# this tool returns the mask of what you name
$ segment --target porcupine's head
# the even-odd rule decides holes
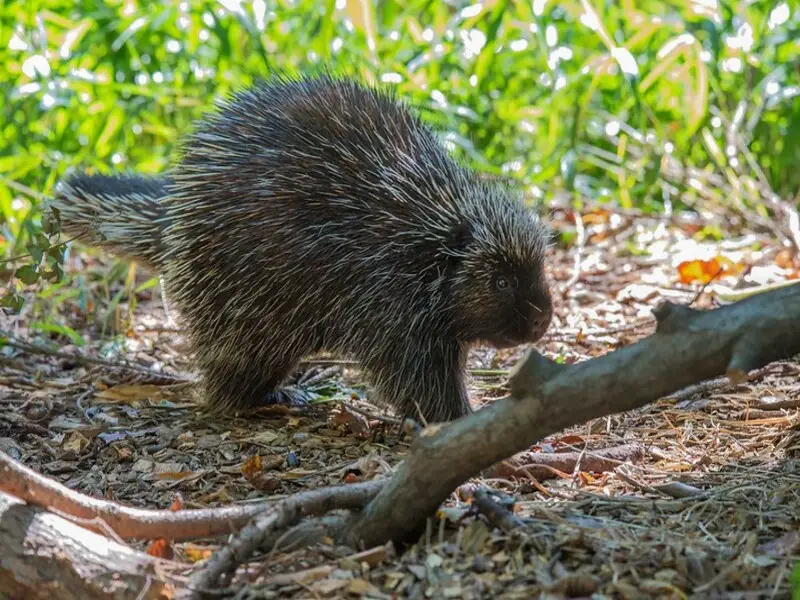
[[[540,219],[505,187],[496,183],[482,181],[474,184],[472,199],[460,224],[454,228],[458,241],[451,282],[451,301],[455,328],[460,338],[470,342],[486,342],[500,349],[538,341],[549,327],[552,317],[551,295],[544,268],[549,232]]]

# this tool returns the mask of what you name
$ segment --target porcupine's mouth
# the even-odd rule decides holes
[[[534,344],[541,340],[547,332],[549,324],[549,318],[547,321],[548,327],[544,323],[540,323],[532,329],[523,334],[513,334],[493,336],[491,340],[486,341],[497,349],[507,349],[525,345]]]
[[[486,340],[487,344],[495,348],[500,350],[513,348],[524,345],[534,343],[540,339],[543,334],[533,337],[528,337],[522,338],[515,336],[494,337],[490,340]]]

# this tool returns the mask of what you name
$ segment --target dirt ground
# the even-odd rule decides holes
[[[530,598],[534,597],[683,598],[789,598],[793,568],[800,557],[800,441],[797,430],[800,401],[800,363],[788,361],[769,365],[741,386],[719,381],[676,394],[643,409],[590,422],[542,441],[515,460],[530,467],[516,471],[500,466],[473,481],[492,488],[525,525],[507,533],[455,492],[417,544],[403,555],[381,548],[353,560],[351,550],[325,545],[261,555],[238,573],[236,598]],[[158,287],[125,294],[127,270],[101,254],[75,248],[69,262],[70,281],[56,293],[34,302],[32,289],[22,315],[0,317],[0,327],[16,337],[0,352],[0,449],[75,490],[140,508],[209,507],[281,496],[321,486],[381,477],[402,460],[409,444],[389,412],[370,405],[356,365],[333,361],[309,361],[299,375],[318,397],[308,410],[277,408],[212,420],[205,417],[179,330],[167,322]],[[584,215],[585,235],[567,250],[553,246],[550,270],[557,297],[555,323],[537,349],[570,363],[601,355],[653,333],[652,308],[663,299],[709,308],[732,299],[738,290],[798,277],[800,263],[768,234],[740,233],[698,242],[699,223],[690,220],[660,219],[595,212]],[[506,375],[524,349],[504,352],[476,348],[470,360],[472,401],[476,408],[503,395]],[[176,560],[203,561],[216,545],[205,541],[171,545]],[[733,268],[706,287],[692,276],[722,263],[723,256]],[[563,216],[555,215],[554,228],[573,228]],[[66,322],[72,330],[45,325]],[[151,277],[137,272],[136,284]]]

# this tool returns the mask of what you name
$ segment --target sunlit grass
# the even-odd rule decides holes
[[[11,258],[41,245],[39,200],[68,169],[161,171],[170,163],[181,135],[221,96],[275,70],[305,71],[327,66],[391,87],[421,108],[425,117],[440,126],[454,152],[485,172],[507,176],[520,185],[531,200],[544,204],[590,200],[649,210],[714,203],[769,212],[763,198],[773,193],[791,202],[800,187],[800,150],[800,73],[800,11],[791,3],[621,1],[613,4],[587,0],[561,2],[497,0],[483,3],[395,2],[329,1],[175,2],[30,0],[5,2],[0,8],[0,103],[0,252]],[[16,271],[32,261],[4,265],[0,286],[16,292],[24,285]],[[53,264],[31,272],[53,271]]]

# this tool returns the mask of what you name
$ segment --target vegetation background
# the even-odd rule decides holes
[[[6,0],[0,7],[0,251],[7,259],[0,270],[0,295],[7,310],[20,310],[24,286],[36,285],[53,298],[64,292],[61,268],[63,245],[50,249],[51,222],[41,223],[40,203],[67,169],[82,168],[98,172],[129,170],[156,173],[168,167],[181,137],[215,100],[276,70],[303,71],[326,65],[392,87],[421,108],[424,116],[442,128],[455,152],[483,171],[513,178],[535,203],[604,202],[620,208],[653,211],[718,208],[757,212],[768,220],[772,194],[797,204],[800,181],[800,10],[795,2],[732,2],[725,0],[632,1],[569,0],[565,2],[498,0],[476,3],[457,1],[280,0],[160,1],[112,0]]]

